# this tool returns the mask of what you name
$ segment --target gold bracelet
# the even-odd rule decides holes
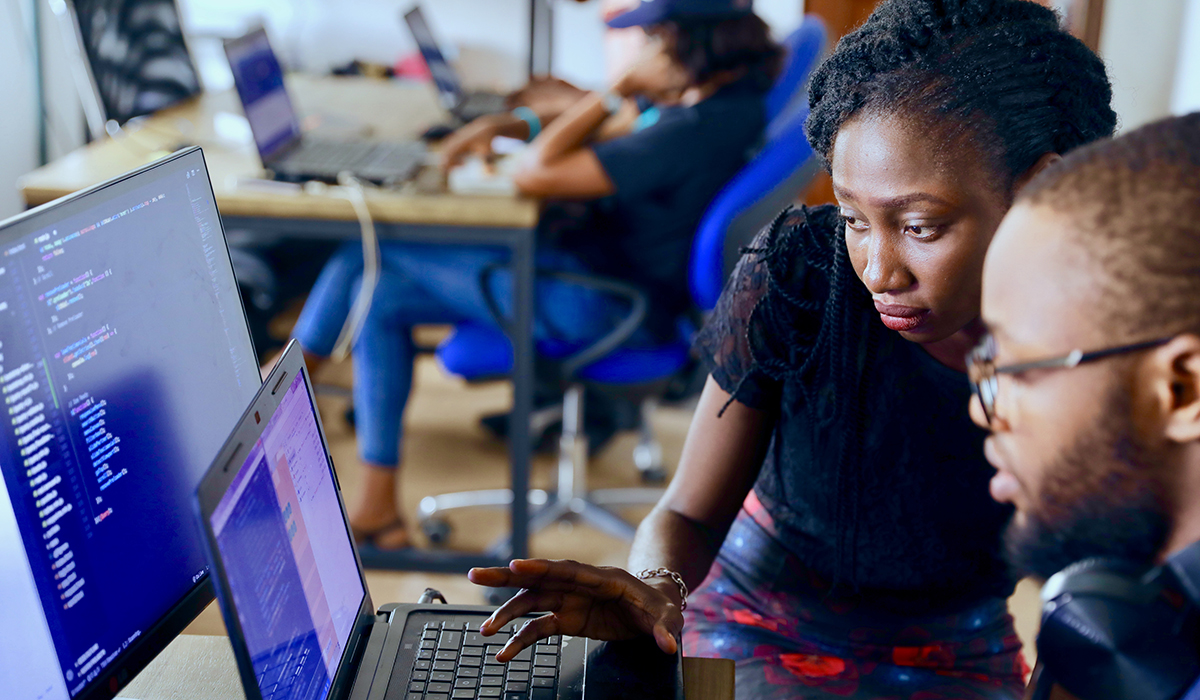
[[[645,569],[639,572],[635,576],[636,578],[644,581],[651,578],[661,577],[670,579],[678,586],[681,597],[680,611],[686,610],[689,591],[687,586],[679,573],[664,567],[660,567],[655,569]]]

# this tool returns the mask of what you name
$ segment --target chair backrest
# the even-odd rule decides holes
[[[717,302],[728,274],[738,256],[737,251],[789,204],[795,200],[820,167],[804,134],[804,124],[809,111],[805,107],[789,117],[758,155],[735,176],[719,193],[704,215],[694,240],[689,270],[690,291],[694,302],[703,310],[711,310]]]
[[[200,92],[201,84],[183,34],[178,7],[174,0],[60,0],[50,4],[68,38],[68,50],[74,54],[76,79],[92,136],[98,138],[105,133],[105,122],[112,120],[122,124],[134,117],[152,113]]]
[[[818,60],[822,54],[827,40],[827,31],[823,21],[817,15],[807,14],[803,19],[799,27],[782,42],[785,53],[784,66],[774,85],[765,98],[766,118],[769,125],[773,124],[793,102],[803,95],[810,75]],[[772,131],[768,126],[768,134]]]

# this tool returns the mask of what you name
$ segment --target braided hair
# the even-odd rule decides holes
[[[1084,44],[1060,28],[1055,13],[1029,0],[884,0],[862,26],[841,40],[832,54],[814,72],[809,89],[810,111],[806,126],[809,142],[828,170],[838,130],[858,114],[913,119],[927,133],[952,145],[964,136],[997,173],[997,184],[1010,200],[1015,182],[1047,153],[1062,153],[1112,134],[1117,118],[1111,107],[1111,87],[1102,61]],[[856,279],[841,235],[828,238],[829,293],[824,306],[826,340],[818,346],[814,364],[836,385],[838,421],[841,426],[835,519],[840,537],[835,547],[834,584],[855,584],[863,440],[866,428],[870,357],[881,330],[878,323],[859,324],[854,320],[869,316],[869,296]],[[851,361],[847,347],[862,347],[868,358]],[[836,221],[820,226],[832,232],[840,230]],[[803,255],[813,257],[812,241]],[[786,374],[761,367],[768,375]]]
[[[1028,0],[884,0],[863,25],[842,39],[831,56],[813,74],[809,91],[810,113],[807,124],[808,140],[828,170],[836,134],[848,120],[862,112],[884,117],[902,114],[924,120],[922,128],[949,129],[970,138],[1002,178],[1006,191],[1046,153],[1063,153],[1113,133],[1117,118],[1110,106],[1112,91],[1103,62],[1084,44],[1060,28],[1055,12]]]

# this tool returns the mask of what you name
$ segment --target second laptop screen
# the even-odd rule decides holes
[[[331,471],[304,375],[296,377],[240,471],[212,515],[211,524],[244,639],[264,698],[283,697],[298,700],[323,700],[328,693],[365,594]]]

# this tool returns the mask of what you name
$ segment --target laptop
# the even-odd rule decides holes
[[[265,30],[260,27],[239,38],[224,41],[224,46],[239,97],[264,166],[273,172],[276,179],[295,182],[314,180],[336,182],[339,174],[348,171],[360,179],[380,184],[408,180],[424,162],[426,148],[419,142],[390,142],[359,139],[334,140],[315,138],[301,132],[299,121],[285,86],[282,68],[268,40]]]
[[[505,95],[486,91],[464,91],[457,73],[446,60],[419,6],[417,6],[402,15],[426,63],[438,92],[443,107],[464,122],[469,122],[479,117],[508,111]]]
[[[196,503],[209,546],[213,578],[247,698],[269,700],[600,700],[610,698],[684,698],[680,658],[660,652],[650,637],[629,642],[605,643],[570,636],[551,637],[521,652],[514,661],[502,665],[494,659],[516,622],[495,636],[483,637],[477,630],[494,608],[468,605],[386,605],[374,608],[351,536],[337,480],[299,346],[292,341],[198,487]]]
[[[0,223],[0,457],[0,698],[51,700],[103,700],[116,694],[213,600],[206,544],[194,521],[195,487],[262,383],[203,154],[195,146]]]

